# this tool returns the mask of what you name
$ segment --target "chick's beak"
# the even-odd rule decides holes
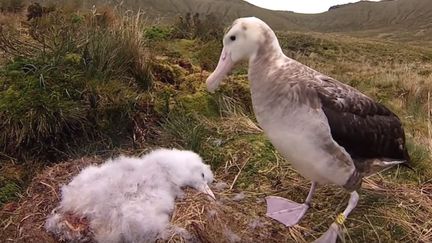
[[[207,184],[205,184],[201,185],[198,189],[197,187],[197,190],[208,195],[215,200],[216,200],[214,193],[212,191]]]

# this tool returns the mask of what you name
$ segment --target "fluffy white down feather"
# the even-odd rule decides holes
[[[110,160],[99,166],[90,166],[82,170],[69,184],[62,187],[62,199],[58,208],[48,219],[46,223],[47,230],[59,234],[59,214],[67,212],[86,217],[90,223],[90,227],[94,234],[95,238],[98,242],[151,242],[163,236],[165,230],[169,230],[169,221],[174,208],[175,198],[182,195],[181,187],[189,186],[202,191],[202,187],[213,181],[213,175],[209,166],[204,164],[200,156],[193,152],[173,149],[159,149],[141,157],[129,157],[123,156]]]

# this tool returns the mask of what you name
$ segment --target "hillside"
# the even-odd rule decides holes
[[[323,32],[343,32],[355,35],[386,38],[388,39],[409,41],[416,40],[432,40],[432,0],[394,0],[378,2],[363,1],[355,3],[343,5],[320,14],[304,14],[282,11],[273,11],[260,8],[242,0],[126,0],[122,2],[124,8],[143,9],[153,19],[157,17],[160,21],[170,21],[174,17],[188,13],[213,14],[224,22],[229,23],[235,18],[247,16],[256,16],[269,23],[274,29],[285,30],[297,30]],[[95,4],[114,4],[121,1],[89,0],[84,3],[88,8]]]
[[[432,1],[426,0],[392,0],[394,1],[372,2],[364,1],[348,5],[316,15],[307,15],[295,14],[295,23],[305,23],[304,26],[309,30],[324,32],[344,32],[348,33],[365,32],[362,34],[369,34],[373,36],[384,37],[400,40],[404,40],[423,39],[432,40]]]
[[[143,10],[150,19],[150,21],[159,22],[170,23],[179,16],[183,16],[187,13],[198,13],[204,16],[208,14],[213,14],[223,22],[228,23],[237,18],[243,16],[256,16],[266,20],[278,29],[290,28],[291,29],[302,29],[302,25],[298,25],[287,18],[287,12],[272,11],[260,8],[242,0],[156,0],[127,0],[123,1],[99,0],[84,0],[83,3],[84,8],[90,8],[94,5],[107,5],[121,6],[120,8],[137,10],[139,9]],[[47,3],[52,1],[47,0],[38,1],[40,2]],[[64,3],[68,3],[68,1],[62,0],[56,2]]]
[[[406,28],[423,30],[432,28],[432,2],[427,0],[392,0],[394,1],[373,2],[363,1],[347,5],[343,7],[312,16],[298,15],[303,20],[308,21],[307,27],[313,30],[344,31],[379,29],[385,28],[396,30]]]

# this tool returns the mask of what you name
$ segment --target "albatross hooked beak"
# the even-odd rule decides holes
[[[209,92],[214,93],[214,92],[218,87],[223,78],[227,75],[234,65],[234,63],[231,57],[231,53],[224,47],[221,54],[218,64],[216,68],[212,74],[208,77],[206,81],[207,89]]]
[[[214,193],[212,191],[207,184],[203,184],[201,185],[196,189],[199,191],[210,196],[212,199],[216,200]]]

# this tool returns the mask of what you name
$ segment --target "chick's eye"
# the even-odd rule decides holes
[[[201,174],[202,178],[204,178],[204,173]]]
[[[233,41],[237,40],[236,39],[236,36],[232,35],[231,37],[230,35],[230,40]]]

